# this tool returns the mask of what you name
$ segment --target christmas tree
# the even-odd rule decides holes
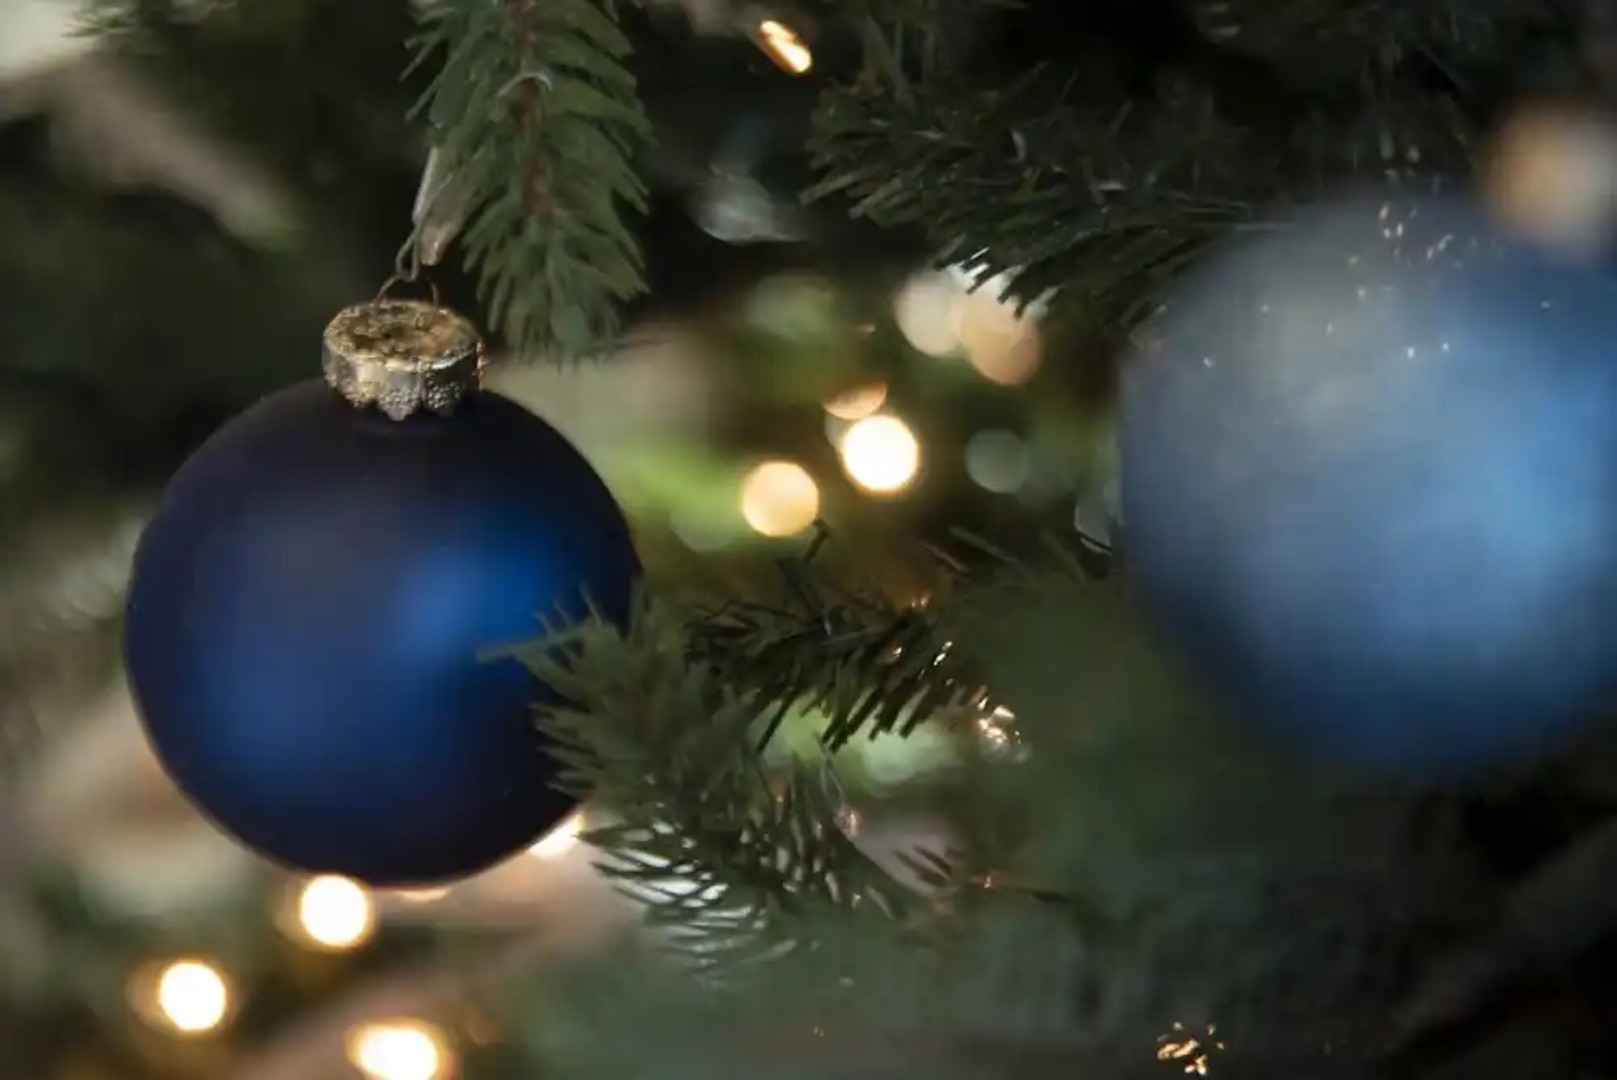
[[[1387,733],[1408,696],[1437,712],[1438,630],[1410,630],[1412,661],[1341,671],[1320,660],[1341,621],[1449,597],[1443,568],[1502,568],[1465,595],[1518,596],[1505,556],[1396,551],[1379,578],[1329,583],[1333,603],[1267,635],[1231,619],[1322,575],[1292,531],[1235,558],[1215,526],[1266,506],[1232,487],[1213,511],[1192,480],[1149,487],[1190,515],[1181,535],[1144,495],[1118,524],[1118,388],[1159,340],[1289,342],[1223,311],[1352,259],[1307,232],[1307,207],[1463,195],[1556,255],[1529,278],[1579,313],[1552,338],[1505,317],[1468,328],[1572,354],[1570,326],[1599,328],[1611,221],[1609,15],[1599,4],[1348,0],[1269,5],[1237,0],[804,0],[798,3],[425,0],[409,3],[104,0],[84,12],[33,0],[1,14],[0,335],[0,695],[11,808],[0,921],[1,1059],[16,1076],[318,1078],[1011,1076],[1584,1076],[1604,1073],[1612,737],[1597,724],[1562,731],[1516,704],[1607,693],[1604,593],[1592,586],[1459,671],[1511,716],[1397,743],[1398,770],[1345,759]],[[261,859],[225,836],[271,800],[323,782],[265,765],[263,789],[177,761],[149,687],[132,701],[123,669],[162,666],[125,639],[178,612],[163,599],[214,573],[200,542],[126,619],[131,557],[183,463],[237,414],[320,373],[322,330],[383,285],[461,310],[487,333],[490,387],[558,427],[600,473],[635,531],[634,606],[552,624],[537,610],[525,640],[478,640],[544,687],[527,702],[552,785],[500,795],[523,814],[570,810],[522,854],[425,890],[374,863],[336,874],[328,854],[354,835],[415,837],[401,867],[501,777],[468,775],[434,807],[344,791],[370,823],[275,824],[280,859]],[[341,762],[260,670],[324,670],[311,638],[282,647],[249,619],[196,632],[256,661],[170,674],[231,715],[280,710],[293,737],[255,739],[249,756],[382,773],[458,751],[413,735],[411,702],[372,709],[368,748]],[[1558,458],[1516,454],[1604,423],[1500,379],[1445,399],[1498,454],[1496,496],[1540,543],[1498,541],[1525,565],[1604,568],[1573,543]],[[1254,654],[1321,663],[1298,694],[1364,711],[1362,731],[1290,738],[1240,716]],[[330,574],[331,625],[344,618],[354,569],[306,499],[273,544]],[[571,516],[596,571],[614,542],[578,488],[518,498],[527,522]],[[1136,461],[1199,454],[1202,401],[1178,426],[1122,425]],[[1295,211],[1303,241],[1222,278],[1197,276]],[[1247,592],[1210,599],[1161,568],[1184,553],[1196,567],[1258,566]],[[228,483],[268,507],[290,465],[247,453]],[[1378,536],[1420,516],[1394,485],[1357,499]],[[469,535],[476,506],[434,520],[428,508],[387,528],[415,536]],[[384,700],[381,677],[346,671],[342,701]],[[273,624],[280,563],[263,555],[257,608]],[[1424,770],[1488,744],[1486,771]],[[1429,310],[1361,317],[1404,333]],[[483,576],[521,592],[525,569],[502,565]]]

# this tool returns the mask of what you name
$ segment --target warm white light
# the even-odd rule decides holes
[[[992,285],[986,285],[958,299],[955,329],[970,364],[985,378],[999,385],[1012,386],[1023,384],[1036,373],[1042,363],[1042,342],[1039,326],[1029,313],[1018,314],[1015,302],[1004,301],[990,291]]]
[[[1214,1053],[1226,1050],[1227,1044],[1218,1039],[1216,1025],[1208,1025],[1203,1036],[1190,1035],[1184,1024],[1175,1022],[1170,1032],[1158,1037],[1157,1061],[1177,1064],[1183,1074],[1205,1077],[1211,1073],[1211,1061]]]
[[[763,21],[757,26],[755,38],[760,48],[784,71],[793,75],[802,75],[813,69],[813,53],[796,32],[781,22],[772,19]]]
[[[1617,224],[1617,127],[1604,112],[1539,106],[1518,112],[1502,126],[1480,176],[1493,208],[1509,225],[1553,250],[1572,257],[1598,258],[1608,249]]]
[[[366,892],[353,882],[341,877],[324,876],[312,879],[304,885],[299,896],[297,915],[299,926],[310,942],[320,947],[336,951],[356,948],[370,939],[375,929],[374,907]]]
[[[920,469],[920,447],[916,436],[902,420],[889,415],[868,417],[852,425],[843,435],[840,450],[843,466],[852,481],[867,491],[884,494],[899,492],[912,483]]]
[[[230,993],[225,979],[216,969],[201,961],[190,960],[171,963],[159,975],[156,986],[156,1003],[163,1019],[177,1032],[185,1034],[204,1034],[217,1029],[228,1015]]]
[[[820,495],[818,486],[808,472],[797,464],[783,461],[761,463],[743,481],[741,495],[741,511],[747,523],[760,535],[776,538],[792,536],[810,527],[819,515]]]
[[[575,847],[585,827],[585,820],[582,812],[575,812],[545,835],[529,849],[530,854],[541,859],[553,859],[561,856]]]
[[[446,1041],[437,1028],[419,1021],[406,1020],[368,1024],[352,1031],[347,1044],[348,1058],[357,1070],[370,1080],[440,1080],[450,1072],[450,1052]]]
[[[1009,709],[997,705],[984,715],[978,718],[977,724],[978,732],[985,741],[997,747],[1011,746],[1019,741],[1016,730],[1016,717]]]
[[[908,343],[919,352],[933,357],[945,357],[957,354],[962,346],[957,327],[956,306],[962,295],[961,286],[946,272],[932,271],[915,275],[900,288],[893,298],[893,311],[897,327]]]
[[[887,389],[885,383],[877,382],[869,385],[854,388],[832,398],[824,404],[824,409],[830,416],[840,420],[853,421],[863,419],[876,413],[886,401]]]

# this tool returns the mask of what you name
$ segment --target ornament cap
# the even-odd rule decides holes
[[[327,383],[356,408],[375,407],[395,421],[425,411],[447,416],[479,385],[484,363],[483,341],[472,321],[432,301],[383,298],[345,308],[330,321],[324,334],[323,372]]]

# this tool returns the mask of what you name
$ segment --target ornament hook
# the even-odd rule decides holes
[[[375,301],[379,303],[394,298],[398,291],[409,285],[424,284],[429,292],[432,305],[441,307],[441,295],[437,283],[429,279],[423,281],[420,266],[405,263],[402,250],[398,267],[383,283],[375,297]]]
[[[378,301],[400,286],[420,282],[425,271],[437,266],[465,225],[465,204],[460,191],[451,183],[452,175],[442,149],[435,145],[429,149],[413,204],[411,232],[395,257],[393,273],[378,292]],[[427,281],[435,304],[439,303],[437,284]]]
[[[429,153],[415,201],[411,234],[396,255],[393,274],[384,282],[372,301],[345,308],[329,323],[324,335],[323,373],[328,384],[355,407],[375,407],[396,421],[425,411],[447,415],[479,386],[484,366],[484,344],[472,322],[442,304],[437,283],[424,279],[424,270],[438,263],[465,220],[455,199],[446,198],[448,176],[443,156],[435,146]],[[425,283],[431,300],[399,298],[393,295],[400,287]]]

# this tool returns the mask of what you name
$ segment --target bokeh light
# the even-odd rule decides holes
[[[809,528],[818,517],[820,506],[819,486],[804,468],[792,462],[772,461],[759,464],[743,481],[741,495],[741,511],[748,524],[760,535],[773,538],[793,536]]]
[[[910,346],[920,353],[939,358],[955,355],[960,351],[961,344],[956,328],[956,306],[962,295],[961,288],[952,276],[943,271],[928,271],[913,276],[895,293],[893,300],[893,314],[898,329]]]
[[[1031,453],[1024,440],[1013,432],[1002,430],[990,430],[977,433],[968,444],[965,452],[967,473],[976,484],[989,491],[1001,494],[1011,494],[1021,490],[1028,480],[1032,469]]]
[[[1025,383],[1038,371],[1042,362],[1042,338],[1038,324],[1029,312],[1018,314],[1015,303],[1000,300],[991,290],[993,285],[985,285],[977,291],[962,297],[957,307],[956,334],[970,364],[982,377],[998,385],[1015,386]]]
[[[231,994],[228,982],[219,970],[205,961],[192,959],[172,962],[158,972],[152,989],[154,1010],[147,1010],[152,1017],[174,1032],[183,1035],[200,1035],[213,1032],[223,1024],[230,1012]]]
[[[829,399],[824,405],[825,412],[835,419],[846,421],[856,421],[873,415],[886,403],[887,391],[886,383],[876,382],[850,389]]]
[[[1568,256],[1595,259],[1608,250],[1617,226],[1617,125],[1603,112],[1541,105],[1520,110],[1502,126],[1481,172],[1483,187],[1495,212],[1526,236]]]
[[[368,1080],[444,1080],[453,1072],[452,1055],[448,1042],[440,1030],[432,1025],[417,1020],[399,1020],[366,1024],[352,1031],[346,1044],[349,1062]]]
[[[839,449],[844,469],[851,480],[866,491],[879,494],[891,494],[903,491],[913,483],[920,470],[921,452],[919,441],[908,425],[894,415],[877,415],[859,421],[849,427],[842,437]]]
[[[963,356],[982,377],[998,385],[1015,386],[1025,383],[1038,371],[1043,359],[1043,342],[1039,323],[1044,304],[1032,303],[1019,311],[1019,302],[1005,297],[1008,279],[1001,277],[978,283],[972,274],[959,268],[913,275],[893,296],[893,313],[896,324],[910,346],[923,354],[940,358]]]
[[[365,944],[373,936],[376,926],[374,907],[370,898],[363,888],[346,878],[322,875],[303,884],[297,902],[297,921],[303,937],[310,943],[320,948],[335,951],[351,950]]]

